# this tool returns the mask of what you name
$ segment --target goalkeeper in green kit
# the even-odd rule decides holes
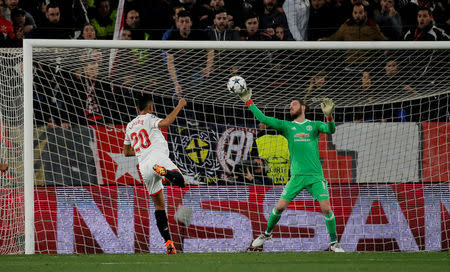
[[[295,98],[291,100],[290,107],[290,114],[294,121],[281,120],[271,117],[265,116],[256,106],[251,99],[251,89],[247,89],[244,93],[239,94],[241,100],[245,102],[247,106],[259,121],[280,132],[285,136],[288,141],[290,155],[291,173],[291,177],[289,181],[286,185],[276,206],[270,214],[266,231],[255,239],[252,243],[252,247],[262,246],[264,242],[272,237],[272,231],[279,220],[283,212],[288,206],[291,201],[305,188],[319,202],[321,210],[325,218],[326,226],[330,236],[330,250],[337,252],[344,252],[337,240],[336,223],[334,214],[331,208],[327,182],[324,177],[319,155],[318,142],[320,133],[334,134],[336,128],[333,120],[332,113],[334,109],[334,104],[332,100],[325,98],[321,104],[322,110],[327,119],[327,123],[315,121],[311,121],[305,118],[306,105],[302,99]]]

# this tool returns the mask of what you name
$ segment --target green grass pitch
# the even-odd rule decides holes
[[[169,271],[173,272],[190,271],[200,272],[205,271],[230,271],[234,272],[243,271],[254,272],[273,271],[277,272],[284,271],[295,272],[305,271],[309,272],[332,271],[374,271],[378,272],[399,271],[450,271],[450,252],[390,253],[383,252],[359,253],[333,253],[329,252],[307,253],[269,253],[253,252],[251,253],[218,253],[165,255],[157,254],[151,254],[109,255],[105,254],[87,255],[6,255],[0,255],[0,271],[22,271],[26,272],[37,271],[62,271],[87,272],[92,271],[99,272],[103,271],[107,272],[116,271],[124,272],[133,271]]]

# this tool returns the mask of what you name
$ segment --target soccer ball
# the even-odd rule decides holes
[[[229,92],[236,94],[241,94],[245,92],[246,90],[246,84],[245,79],[239,76],[233,76],[228,80],[227,87]]]

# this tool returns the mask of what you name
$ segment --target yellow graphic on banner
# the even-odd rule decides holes
[[[186,151],[191,160],[198,164],[200,164],[204,163],[208,155],[209,149],[209,144],[206,142],[200,139],[191,139],[190,143],[186,146]]]

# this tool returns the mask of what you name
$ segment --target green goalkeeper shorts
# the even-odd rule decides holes
[[[314,200],[322,201],[323,200],[329,200],[329,194],[327,186],[327,181],[322,178],[324,177],[308,176],[292,176],[288,183],[286,185],[281,195],[281,198],[286,200],[290,202],[304,189],[305,189],[313,196]]]

